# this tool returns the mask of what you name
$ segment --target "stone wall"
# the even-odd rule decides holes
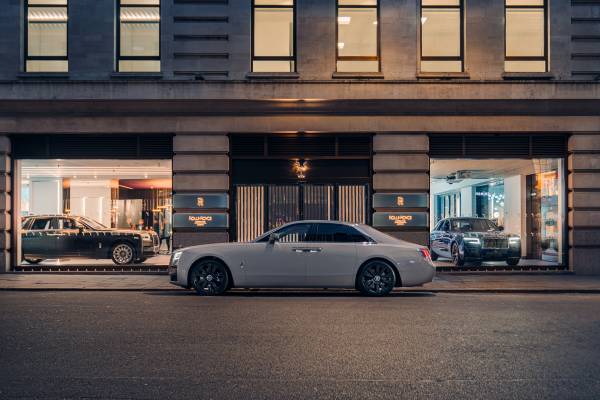
[[[12,221],[11,174],[12,164],[10,139],[6,136],[0,136],[0,272],[4,272],[9,271],[11,266],[12,232]]]
[[[568,202],[569,250],[569,265],[575,273],[599,275],[600,271],[600,134],[578,134],[570,136],[568,164],[569,173],[568,180]]]

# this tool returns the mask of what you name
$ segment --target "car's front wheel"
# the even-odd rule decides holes
[[[358,288],[362,294],[369,296],[384,296],[389,294],[394,288],[396,281],[396,275],[394,270],[390,265],[385,262],[377,260],[369,262],[361,268],[358,275],[357,284]]]
[[[520,259],[521,258],[510,258],[506,260],[506,263],[510,266],[515,266],[519,263]]]
[[[113,262],[118,265],[122,265],[129,264],[133,262],[135,258],[135,251],[132,245],[125,243],[119,243],[112,247],[111,256]]]
[[[453,243],[451,248],[451,252],[452,260],[453,264],[458,267],[463,266],[465,262],[464,257],[465,256],[461,255],[459,247],[457,243]]]
[[[213,296],[223,294],[229,287],[229,276],[225,267],[221,262],[214,260],[204,260],[193,266],[190,272],[190,286],[200,295],[204,295]]]

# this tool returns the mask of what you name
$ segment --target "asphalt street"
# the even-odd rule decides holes
[[[230,399],[396,399],[407,398],[456,399],[600,399],[600,295],[429,294],[407,293],[380,299],[361,297],[352,293],[288,293],[242,292],[214,298],[201,298],[186,292],[35,292],[0,292],[0,398],[120,398],[161,399],[169,398]]]

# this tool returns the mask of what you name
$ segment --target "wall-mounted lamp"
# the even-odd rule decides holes
[[[295,173],[298,179],[305,179],[306,177],[306,173],[309,169],[308,164],[305,159],[301,159],[299,160],[295,160],[292,167],[293,172]]]

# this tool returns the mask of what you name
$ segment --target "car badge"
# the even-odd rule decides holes
[[[197,197],[197,206],[200,207],[204,207],[205,203],[204,197]]]

